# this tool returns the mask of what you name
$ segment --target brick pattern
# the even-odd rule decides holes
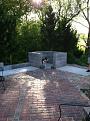
[[[75,120],[71,117],[63,117],[65,118],[61,118],[60,121],[73,121]]]
[[[75,103],[78,102],[83,104],[87,104],[87,100],[82,97],[76,87],[70,83],[67,77],[69,76],[64,72],[59,71],[55,70],[37,70],[33,72],[22,73],[15,75],[7,77],[5,84],[6,86],[6,90],[0,89],[0,121],[58,121],[58,119],[60,115],[59,106],[59,104],[67,102],[71,102]],[[63,105],[61,106],[62,114],[62,121],[66,121],[67,120],[63,117],[68,117],[68,118],[67,121],[74,121],[72,120],[68,120],[70,119],[69,117],[74,117],[72,118],[76,121],[81,121],[81,120],[83,116],[83,107],[74,106],[67,106]]]
[[[64,72],[69,82],[71,82],[76,88],[80,90],[81,89],[85,89],[90,87],[90,75],[88,76],[83,76],[76,74],[75,74],[68,72]]]
[[[26,84],[27,80],[22,86],[22,88],[20,88],[19,93],[19,97],[16,109],[15,108],[15,112],[14,116],[13,121],[19,121],[20,116],[23,106],[25,99],[25,98],[27,91],[27,89],[26,86],[27,88]]]

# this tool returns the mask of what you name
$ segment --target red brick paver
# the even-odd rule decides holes
[[[0,91],[0,121],[58,121],[58,119],[60,115],[59,105],[65,103],[73,104],[78,103],[83,104],[87,104],[87,100],[82,97],[76,87],[70,83],[68,79],[68,75],[64,72],[59,71],[55,70],[36,70],[35,72],[21,73],[7,78],[5,84],[6,82],[6,89],[4,92],[1,88]],[[82,119],[83,115],[83,107],[67,105],[61,105],[62,117],[62,118],[67,117],[72,117],[75,119],[73,120],[79,121]]]

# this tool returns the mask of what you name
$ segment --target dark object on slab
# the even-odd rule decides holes
[[[42,65],[41,64],[40,69],[45,69],[45,67],[46,66]]]
[[[57,69],[53,66],[51,66],[51,69]]]
[[[85,71],[88,72],[90,72],[90,70]]]

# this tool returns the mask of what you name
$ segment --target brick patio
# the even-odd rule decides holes
[[[37,70],[33,72],[24,73],[20,73],[16,75],[6,77],[6,83],[5,81],[6,89],[4,92],[2,88],[1,87],[0,89],[0,121],[58,121],[58,120],[60,113],[59,108],[59,104],[65,103],[76,104],[87,104],[87,100],[83,98],[80,94],[80,93],[79,89],[78,91],[74,84],[70,83],[69,77],[70,73],[67,74],[67,73],[61,71],[55,70]],[[75,106],[61,105],[62,115],[62,121],[73,121],[73,118],[76,121],[81,121],[81,120],[83,117],[83,107]],[[64,119],[64,117],[68,117],[70,119],[66,120]],[[0,88],[1,86],[1,84],[0,83]]]

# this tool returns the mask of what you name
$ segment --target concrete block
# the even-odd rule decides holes
[[[55,68],[65,66],[67,63],[67,53],[63,52],[49,51],[38,51],[34,52],[29,52],[28,54],[29,62],[31,66],[40,67],[42,66],[42,58],[43,60],[46,56],[48,60],[48,63],[53,65]]]

